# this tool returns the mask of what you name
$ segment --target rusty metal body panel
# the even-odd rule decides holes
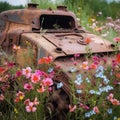
[[[87,45],[83,45],[78,41],[81,39],[81,35],[84,38],[88,37],[91,38],[91,41],[89,45],[89,49],[93,52],[91,53],[99,53],[112,52],[113,50],[111,46],[111,42],[105,40],[95,35],[88,33],[51,33],[46,33],[42,35],[43,34],[33,33],[24,33],[22,34],[21,35],[21,41],[26,40],[35,44],[36,44],[39,49],[39,54],[37,59],[38,59],[45,56],[52,56],[54,60],[60,57],[71,56],[69,55],[80,54],[87,54],[88,50],[87,52],[86,49]],[[41,56],[40,53],[40,49],[45,51],[45,54]]]
[[[46,56],[51,56],[49,55],[53,56],[54,59],[61,56],[65,56],[65,54],[63,53],[58,53],[54,50],[56,50],[56,46],[53,44],[52,44],[46,39],[41,35],[36,33],[25,33],[21,35],[21,40],[27,40],[31,42],[35,42],[33,43],[36,44],[39,49],[39,51],[38,55],[39,53],[38,58],[40,54],[40,50],[43,49],[46,53],[45,52],[44,56],[40,56],[40,58]]]
[[[40,31],[41,28],[40,23],[40,16],[45,15],[50,15],[48,16],[54,15],[58,16],[59,15],[66,16],[70,16],[74,19],[75,19],[75,15],[71,12],[70,11],[54,10],[47,10],[31,9],[23,9],[21,10],[13,10],[7,11],[0,13],[0,45],[2,45],[5,50],[8,51],[10,51],[6,49],[10,49],[8,47],[10,43],[8,42],[11,40],[12,40],[12,44],[18,44],[18,41],[21,39],[19,38],[22,33],[24,33],[29,32],[29,33],[33,32],[33,28],[34,29],[38,31]],[[78,27],[76,23],[76,20],[75,22],[74,25],[75,23],[73,30],[76,27]]]

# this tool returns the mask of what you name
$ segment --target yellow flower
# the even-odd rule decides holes
[[[22,69],[18,68],[17,68],[18,71]]]
[[[120,118],[117,118],[117,120],[120,120]]]
[[[20,98],[18,99],[23,100],[24,96],[23,97],[22,95],[18,97]]]
[[[16,108],[15,109],[14,107],[14,111],[17,115],[18,111]]]

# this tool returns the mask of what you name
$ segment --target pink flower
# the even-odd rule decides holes
[[[110,102],[113,98],[114,96],[111,92],[107,98]]]
[[[40,80],[40,76],[38,74],[34,73],[33,75],[32,73],[31,80],[33,83],[38,83]]]
[[[24,89],[25,89],[29,91],[33,89],[33,87],[31,83],[25,83],[24,85]]]
[[[107,58],[104,58],[102,59],[104,63],[107,63]]]
[[[48,74],[42,71],[38,70],[36,70],[35,73],[37,75],[41,77],[41,76],[46,78],[47,76],[48,78]]]
[[[53,78],[55,74],[54,70],[53,72],[51,72],[48,76],[48,77]]]
[[[51,78],[47,78],[42,81],[44,86],[48,86],[48,87],[52,85],[53,85],[53,80]]]
[[[20,90],[16,95],[21,101],[25,96],[26,95],[22,92]]]
[[[39,75],[37,76],[42,76],[42,71],[38,70],[35,70],[35,74]]]
[[[76,66],[78,63],[79,62],[75,61],[72,63]]]
[[[98,65],[101,59],[97,56],[93,56],[93,60],[94,64]]]
[[[19,69],[16,73],[16,77],[20,77],[22,75],[22,71],[20,70]]]
[[[29,67],[25,68],[27,69],[22,69],[22,74],[26,76],[28,78],[30,78],[32,69]]]
[[[41,72],[43,77],[47,78],[48,76],[48,74],[42,71],[43,72]]]
[[[112,67],[116,67],[118,64],[118,63],[116,60],[112,60]]]
[[[36,105],[34,106],[39,105],[39,103],[37,99],[37,98],[36,96],[33,102],[33,104]]]
[[[14,45],[13,48],[13,50],[19,50],[20,48],[20,46]]]
[[[71,60],[72,60],[74,65],[76,66],[78,63],[77,62],[77,58],[81,55],[79,54],[74,54],[74,58],[71,58]]]
[[[110,94],[109,95],[107,98],[113,105],[120,105],[120,101],[118,101],[118,100],[113,98],[114,96],[112,93]]]
[[[30,99],[26,99],[24,102],[25,105],[28,106],[30,102]]]
[[[0,78],[0,82],[3,82],[4,80],[1,76]]]
[[[27,105],[29,106],[26,106],[26,111],[29,112],[34,112],[38,109],[34,106],[34,104],[35,103],[31,102]]]
[[[12,67],[16,64],[12,62],[11,62],[6,64],[9,66],[7,67]]]
[[[120,42],[120,37],[116,37],[112,40],[114,40],[114,42]]]
[[[5,98],[3,94],[0,94],[0,99],[1,101],[5,99],[3,98]]]
[[[43,93],[45,90],[45,88],[42,84],[39,89],[36,90],[40,93]]]
[[[119,101],[116,99],[112,99],[110,100],[113,105],[120,105],[120,101]]]
[[[89,69],[88,64],[88,62],[86,61],[81,64],[83,65],[80,65],[80,68],[87,70]]]
[[[49,87],[48,90],[50,93],[52,91],[52,87]]]
[[[81,103],[80,102],[80,107],[86,110],[90,109],[89,108],[88,106]]]
[[[75,104],[74,106],[70,105],[69,106],[69,110],[70,112],[74,112],[76,110],[77,106]]]
[[[99,113],[99,110],[97,106],[96,105],[93,109],[93,110],[95,113]]]

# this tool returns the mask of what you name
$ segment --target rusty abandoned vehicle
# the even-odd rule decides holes
[[[68,111],[68,106],[71,102],[70,96],[70,92],[69,81],[72,76],[71,72],[68,70],[70,70],[70,66],[74,66],[71,60],[69,59],[75,54],[81,54],[80,58],[78,58],[79,62],[82,62],[84,59],[84,55],[85,55],[89,52],[86,50],[86,46],[88,46],[88,44],[85,40],[86,38],[90,38],[91,42],[89,43],[89,47],[89,51],[92,51],[92,54],[97,54],[101,56],[105,56],[105,54],[108,58],[110,54],[114,51],[112,43],[103,39],[100,37],[90,33],[86,31],[79,25],[76,17],[73,12],[66,10],[68,9],[64,6],[58,6],[56,10],[52,10],[52,9],[45,10],[37,9],[37,4],[29,3],[27,9],[15,10],[11,10],[0,13],[0,44],[2,48],[6,53],[11,54],[12,52],[13,45],[17,45],[21,47],[20,51],[16,54],[16,61],[17,61],[19,65],[24,66],[23,65],[27,60],[27,63],[32,62],[38,63],[37,62],[38,60],[43,57],[48,56],[52,56],[54,60],[54,64],[61,66],[61,71],[52,79],[57,83],[58,83],[62,81],[63,85],[62,89],[57,89],[55,85],[54,86],[54,91],[51,95],[50,97],[50,101],[48,102],[47,106],[54,114],[55,110],[59,118],[55,118],[63,120],[64,119],[63,115],[65,114],[63,113]],[[28,62],[26,56],[22,57],[22,54],[29,52],[28,50],[28,46],[31,46],[33,51],[34,57],[34,59],[30,58]],[[79,71],[74,71],[79,73]]]

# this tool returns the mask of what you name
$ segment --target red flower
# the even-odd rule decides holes
[[[16,77],[18,77],[22,75],[22,71],[20,70],[19,69],[16,73]]]
[[[38,60],[38,64],[42,64],[45,63],[45,58],[42,58]]]
[[[96,69],[97,67],[97,65],[93,63],[90,65],[91,70],[92,69]]]
[[[0,73],[2,73],[5,69],[1,67],[0,68]]]
[[[120,62],[120,54],[118,54],[116,58],[116,60],[119,64]]]
[[[84,40],[86,44],[89,44],[91,42],[91,38],[85,38],[85,40]]]
[[[8,67],[12,67],[16,64],[12,62],[6,64],[8,64]]]
[[[16,103],[18,103],[20,101],[19,97],[16,97],[14,101]]]
[[[117,72],[116,77],[120,79],[120,73],[118,73]]]
[[[25,105],[28,106],[30,102],[30,99],[26,99],[24,102]]]
[[[44,57],[40,59],[39,58],[38,64],[44,64],[42,63],[48,64],[52,62],[52,60],[53,60],[51,56],[47,56],[49,57]]]
[[[31,81],[34,83],[38,83],[40,80],[40,76],[38,75],[39,74],[33,73],[31,77]]]
[[[43,82],[44,86],[48,86],[48,87],[52,85],[53,85],[53,80],[51,78],[47,78],[43,80]]]

